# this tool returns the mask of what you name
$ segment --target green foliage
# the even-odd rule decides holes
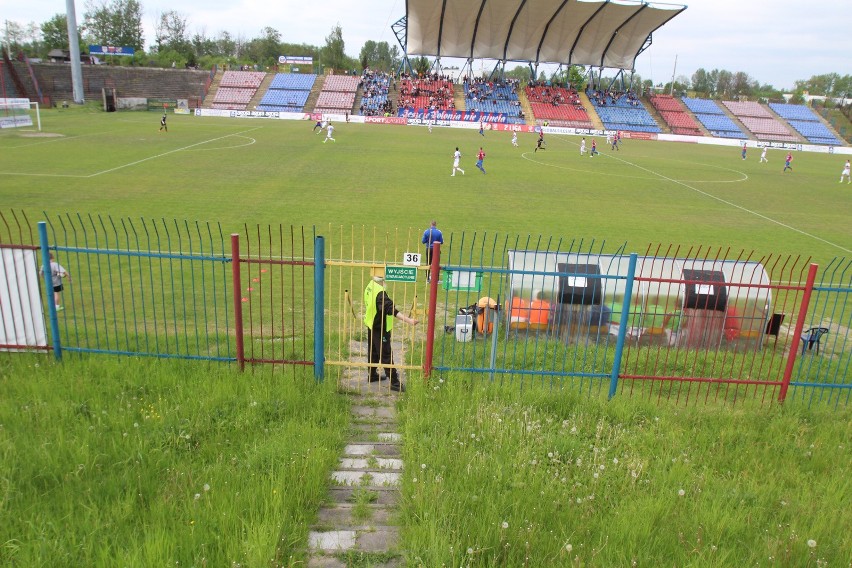
[[[749,405],[738,413],[703,405],[680,410],[622,397],[609,402],[543,386],[502,385],[453,377],[434,378],[427,384],[410,386],[402,416],[406,472],[403,479],[403,549],[409,551],[409,562],[419,566],[726,566],[777,563],[787,565],[846,565],[852,558],[852,519],[843,497],[850,487],[846,474],[851,458],[852,418],[848,410],[763,409]]]
[[[328,474],[337,461],[348,416],[345,399],[335,393],[332,386],[281,371],[241,374],[225,366],[114,358],[79,360],[68,358],[60,366],[43,357],[23,356],[1,361],[0,369],[0,449],[4,499],[0,514],[0,539],[15,545],[0,547],[0,564],[28,566],[43,564],[75,566],[231,565],[235,561],[251,566],[287,564],[288,558],[300,555],[307,537],[307,523],[326,494]]]
[[[345,54],[345,46],[341,25],[337,24],[326,37],[324,46],[320,51],[321,65],[325,68],[332,68],[340,72],[353,69],[357,63]]]
[[[421,56],[410,60],[411,65],[413,70],[416,74],[420,76],[424,76],[428,74],[431,68],[431,63],[425,56]]]
[[[87,4],[84,19],[85,39],[93,44],[131,47],[138,51],[144,50],[144,31],[142,25],[142,5],[136,0],[112,0],[110,4],[105,0],[92,0]]]

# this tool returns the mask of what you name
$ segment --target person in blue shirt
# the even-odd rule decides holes
[[[432,260],[433,244],[438,243],[443,244],[443,236],[441,231],[436,226],[436,220],[431,220],[430,227],[425,230],[421,240],[422,243],[426,245],[426,252],[427,266],[431,266]],[[427,268],[427,282],[430,282],[430,272]]]

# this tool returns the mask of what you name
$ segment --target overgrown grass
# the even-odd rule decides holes
[[[7,566],[253,566],[288,565],[303,557],[308,525],[326,494],[330,469],[337,463],[349,419],[345,397],[336,396],[332,385],[280,372],[239,373],[228,366],[109,358],[79,360],[71,357],[59,366],[42,357],[16,355],[0,358],[0,544],[0,564]]]
[[[599,396],[579,397],[570,391],[506,386],[452,378],[410,385],[402,416],[406,470],[403,483],[403,538],[410,565],[430,566],[847,566],[852,560],[852,516],[846,502],[851,488],[848,473],[852,460],[852,417],[847,410],[829,411],[791,407],[761,408],[747,404],[736,411],[709,406],[679,410],[620,397],[605,403]]]

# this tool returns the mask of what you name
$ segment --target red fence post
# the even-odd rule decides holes
[[[799,314],[797,319],[783,376],[778,400],[782,403],[785,401],[796,357],[797,356],[802,332],[806,318],[818,266],[812,262],[809,268],[806,284],[804,290]]]
[[[436,242],[432,244],[432,259],[430,270],[430,276],[429,297],[426,318],[427,316],[427,329],[426,348],[424,364],[424,377],[429,378],[431,373],[433,360],[436,308],[438,288],[438,284],[440,279],[440,258],[441,244]]]
[[[233,233],[231,237],[232,269],[233,296],[234,304],[235,331],[236,345],[236,356],[240,371],[244,370],[245,363],[244,344],[244,338],[241,289],[240,258],[239,257],[239,234]]]

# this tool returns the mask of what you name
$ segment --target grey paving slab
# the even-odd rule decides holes
[[[401,470],[403,465],[402,460],[394,458],[381,458],[373,457],[368,459],[364,458],[341,458],[339,464],[340,469],[349,470]]]
[[[372,486],[398,486],[401,480],[400,474],[393,472],[380,472],[372,471],[368,472],[360,471],[334,471],[331,476],[333,481],[342,485],[357,486],[362,486],[366,484]],[[369,475],[369,478],[365,477]]]
[[[383,505],[391,507],[395,507],[399,500],[399,492],[398,488],[388,487],[372,487],[368,489],[377,496],[373,503],[377,505]],[[330,488],[328,499],[330,502],[341,503],[349,503],[354,502],[354,498],[353,494],[358,488],[347,486],[339,486]]]
[[[355,530],[334,530],[321,532],[315,531],[309,531],[308,539],[309,543],[309,548],[313,550],[332,551],[350,550],[355,547],[357,534]]]

